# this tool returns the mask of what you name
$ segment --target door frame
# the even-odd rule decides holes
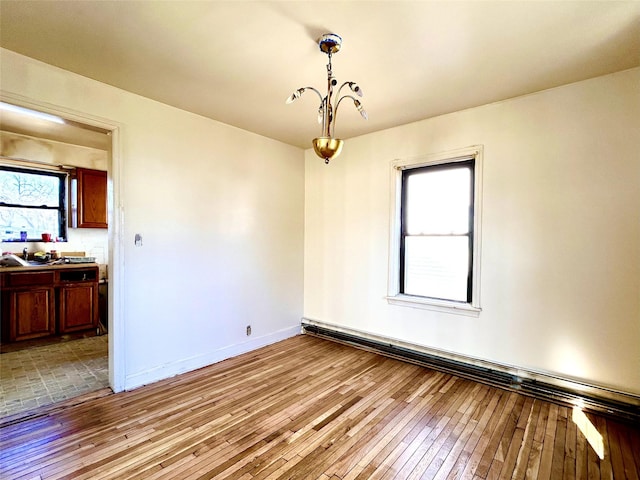
[[[122,124],[113,120],[100,117],[87,112],[78,111],[0,90],[0,100],[34,110],[58,116],[72,121],[106,130],[111,138],[111,150],[108,162],[107,192],[108,204],[108,244],[109,286],[108,293],[109,371],[109,385],[115,393],[125,390],[126,364],[124,341],[124,267],[124,211],[122,197],[123,162],[121,144]]]

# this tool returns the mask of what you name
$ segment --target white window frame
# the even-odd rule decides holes
[[[480,300],[480,277],[482,197],[483,145],[476,145],[460,149],[417,157],[395,160],[391,162],[390,211],[390,228],[388,287],[387,301],[390,304],[479,317],[481,311]],[[400,266],[401,222],[402,190],[402,174],[404,170],[466,161],[474,158],[474,216],[472,282],[472,299],[470,303],[450,301],[419,296],[408,295],[400,293]]]

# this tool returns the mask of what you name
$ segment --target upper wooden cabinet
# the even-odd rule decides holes
[[[77,168],[72,182],[71,195],[72,200],[71,219],[72,228],[107,228],[107,172],[105,171]]]

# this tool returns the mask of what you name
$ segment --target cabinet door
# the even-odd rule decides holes
[[[59,289],[59,333],[65,333],[93,328],[97,328],[97,305],[98,301],[97,296],[97,286],[93,283],[81,284],[64,286]]]
[[[9,311],[10,321],[10,331],[9,333],[10,341],[17,341],[30,339],[52,335],[55,333],[55,324],[54,287],[33,287],[28,290],[15,290],[8,293],[10,305]]]
[[[107,172],[103,171],[78,168],[76,169],[77,183],[77,228],[107,228]]]

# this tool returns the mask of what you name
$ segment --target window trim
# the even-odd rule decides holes
[[[422,156],[395,160],[391,162],[390,209],[390,227],[388,289],[386,298],[389,304],[479,317],[481,311],[480,300],[480,274],[482,194],[483,145],[474,145],[465,148]],[[403,171],[422,167],[465,162],[474,159],[473,184],[474,207],[473,226],[473,245],[471,301],[467,303],[404,294],[400,293],[401,231],[402,222],[401,215],[403,190],[402,186],[403,176]]]
[[[61,238],[66,242],[67,232],[67,183],[68,175],[66,172],[54,171],[53,169],[30,167],[16,166],[5,164],[0,164],[1,170],[36,175],[57,177],[59,181],[58,202],[58,207],[25,205],[21,204],[8,204],[0,201],[0,205],[11,208],[23,208],[35,210],[58,210],[58,231],[54,238]],[[41,242],[42,238],[28,238],[22,243],[29,242]],[[21,242],[17,238],[11,242]]]

